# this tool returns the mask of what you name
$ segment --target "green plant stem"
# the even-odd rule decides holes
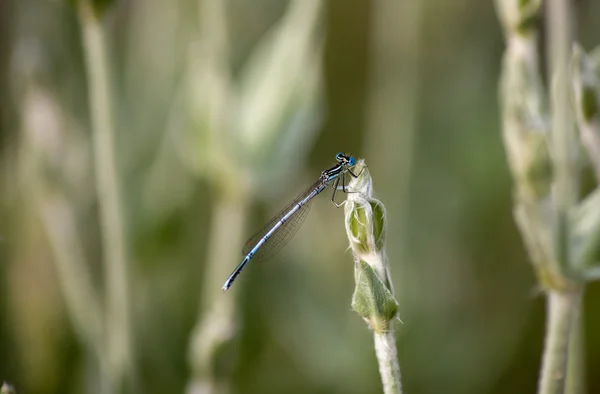
[[[565,386],[569,353],[569,347],[572,330],[578,317],[581,300],[581,292],[577,291],[569,292],[560,292],[551,290],[547,294],[547,317],[546,336],[538,394],[563,394],[565,391]]]
[[[557,272],[563,272],[569,266],[568,239],[569,232],[568,225],[569,212],[577,202],[578,176],[577,150],[573,126],[574,120],[570,100],[571,94],[568,67],[573,39],[573,26],[571,9],[569,0],[548,0],[548,26],[552,26],[548,31],[548,36],[550,73],[552,80],[551,97],[553,161],[554,165],[554,177],[555,181],[553,191],[557,233],[555,237],[558,263]]]
[[[499,16],[504,28],[507,45],[503,61],[500,96],[502,113],[502,135],[510,168],[514,181],[514,215],[531,260],[537,271],[542,287],[548,272],[554,272],[555,252],[552,247],[552,206],[548,203],[551,186],[551,174],[547,140],[549,134],[547,117],[544,107],[544,90],[539,69],[538,40],[537,24],[527,24],[522,21],[538,20],[540,13],[540,4],[531,2],[528,9],[519,8],[517,2],[512,0],[498,0],[497,4]]]
[[[245,234],[245,224],[248,213],[248,202],[242,197],[246,194],[241,192],[230,198],[224,197],[216,202],[214,207],[209,239],[206,271],[203,276],[202,295],[202,301],[196,325],[191,336],[190,351],[189,357],[192,368],[192,379],[188,385],[188,392],[195,393],[200,389],[205,393],[226,392],[231,371],[217,371],[216,366],[225,364],[218,359],[221,349],[235,338],[237,324],[235,307],[236,293],[240,286],[233,286],[225,295],[222,290],[222,284],[229,274],[233,263],[237,263],[240,258],[240,252],[238,248],[231,245],[243,245]],[[226,364],[230,364],[232,360],[225,360]]]
[[[100,221],[105,263],[107,345],[106,349],[110,361],[111,375],[118,388],[125,376],[133,378],[132,348],[130,329],[128,276],[128,269],[118,175],[114,145],[114,134],[111,101],[109,69],[103,30],[100,19],[94,12],[91,0],[78,0],[79,18],[83,36],[83,46],[88,82],[89,101],[93,140],[96,180],[100,214]]]
[[[64,196],[56,192],[40,191],[36,199],[46,233],[55,258],[57,271],[61,286],[72,322],[83,340],[98,356],[102,356],[104,339],[103,332],[102,310],[92,286],[90,274],[87,268],[76,227],[74,214]]]
[[[389,331],[382,333],[374,333],[374,341],[377,359],[378,359],[380,374],[382,378],[383,389],[385,394],[396,394],[402,392],[401,385],[401,379],[396,346],[396,342],[392,322],[390,322]]]
[[[556,262],[555,273],[560,276],[566,276],[573,265],[570,250],[571,231],[569,217],[578,201],[579,173],[577,151],[574,128],[574,119],[571,103],[571,89],[569,67],[573,37],[573,16],[569,0],[547,0],[547,25],[553,27],[548,29],[549,61],[552,84],[550,101],[552,117],[552,157],[554,172],[553,198],[555,217],[554,249],[556,253]],[[574,354],[578,349],[569,350],[569,345],[572,340],[572,329],[580,314],[581,296],[584,285],[572,284],[568,289],[549,288],[547,294],[547,327],[539,389],[539,394],[561,394],[565,392],[569,362],[569,356],[579,358],[580,354]],[[578,371],[571,371],[570,383],[576,385]],[[565,277],[565,283],[570,281]]]
[[[355,192],[349,194],[345,206],[345,224],[348,237],[355,261],[355,280],[356,284],[352,300],[352,307],[367,323],[374,332],[374,341],[384,394],[398,394],[402,393],[400,368],[397,353],[393,322],[398,316],[398,304],[394,297],[394,290],[389,271],[389,265],[385,251],[385,243],[387,224],[387,216],[385,206],[373,196],[372,178],[362,158],[354,169],[361,174],[350,181],[349,188]]]
[[[49,163],[48,147],[35,138],[56,127],[61,127],[65,122],[58,122],[54,126],[45,122],[35,121],[35,115],[41,108],[61,120],[62,114],[49,95],[42,88],[32,87],[25,93],[23,105],[23,142],[24,150],[23,155],[22,174],[24,193],[32,198],[53,255],[53,260],[69,317],[77,333],[89,350],[101,359],[104,340],[104,328],[102,307],[93,286],[91,273],[88,266],[77,229],[76,212],[63,191],[58,187],[52,187],[47,178]]]
[[[572,261],[571,228],[570,217],[578,200],[578,160],[570,101],[570,86],[567,73],[572,39],[571,11],[567,0],[548,0],[548,36],[551,85],[551,123],[547,122],[543,106],[544,98],[539,69],[537,47],[537,22],[541,16],[541,2],[533,0],[526,2],[511,0],[498,0],[498,11],[506,32],[507,42],[502,81],[503,127],[504,139],[515,184],[515,216],[541,284],[547,292],[548,315],[544,354],[539,386],[539,394],[564,394],[573,321],[578,314],[583,286],[568,276],[576,262]],[[546,153],[548,123],[552,126],[550,152]],[[575,371],[572,380],[581,376]]]
[[[98,361],[100,378],[103,386],[102,392],[108,394],[114,392],[110,372],[108,358],[104,351],[105,339],[102,308],[93,288],[76,228],[74,214],[65,198],[57,192],[52,192],[45,188],[41,188],[37,195],[37,203],[49,242],[54,255],[54,259],[62,291],[72,323],[90,352],[94,354]]]
[[[393,320],[390,320],[385,331],[381,332],[375,329],[374,332],[374,344],[380,372],[384,394],[401,394],[402,392],[400,368],[398,358],[396,345],[395,332],[393,324]],[[374,270],[377,275],[380,279],[393,294],[394,291],[391,279],[389,275],[389,270],[386,255],[382,252],[373,254],[365,260]]]
[[[374,329],[374,344],[383,386],[383,390],[385,394],[401,394],[402,392],[400,368],[398,358],[396,345],[395,332],[393,324],[393,319],[387,323],[388,325],[384,332]],[[387,259],[383,252],[369,254],[371,255],[362,257],[373,269],[382,282],[390,291],[393,295],[394,291],[391,279],[389,275],[389,271]]]
[[[576,317],[571,330],[571,336],[569,346],[569,359],[567,367],[566,394],[582,394],[586,393],[585,375],[585,354],[582,317],[581,313]]]

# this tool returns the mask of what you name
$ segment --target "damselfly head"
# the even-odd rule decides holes
[[[344,164],[349,167],[353,167],[356,163],[356,161],[353,157],[343,154],[345,153],[340,152],[336,155],[336,159],[340,164]]]

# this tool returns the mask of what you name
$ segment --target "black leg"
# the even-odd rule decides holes
[[[338,185],[339,185],[339,178],[337,178],[334,183],[333,186],[334,191],[333,192],[331,200],[333,204],[337,207],[339,207],[337,203],[336,205],[335,198],[335,197]]]
[[[358,176],[360,176],[364,170],[366,166],[362,168],[358,175],[354,174],[350,169],[347,170],[351,176],[355,177],[353,178],[358,178]]]
[[[342,185],[341,189],[343,192],[347,194],[352,193],[358,193],[355,191],[351,191],[346,188],[345,181],[345,175],[342,175]],[[337,181],[334,186],[336,190],[340,190],[340,187],[338,186],[339,182],[339,177],[336,181]],[[342,204],[340,206],[344,204],[342,202]]]

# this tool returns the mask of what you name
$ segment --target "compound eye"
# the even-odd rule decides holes
[[[342,161],[344,160],[344,156],[346,156],[342,153],[344,152],[340,152],[336,154],[336,160],[338,161]]]
[[[351,157],[350,157],[348,162],[349,166],[353,166],[357,163],[356,162],[355,158]]]

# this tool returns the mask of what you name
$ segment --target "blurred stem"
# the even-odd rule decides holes
[[[547,294],[547,317],[546,338],[538,394],[561,394],[565,392],[565,386],[569,354],[569,343],[571,339],[571,334],[579,314],[579,310],[581,302],[581,292],[577,291],[569,292],[560,292],[551,290]]]
[[[40,210],[42,221],[52,249],[59,279],[71,320],[80,337],[98,360],[100,371],[99,375],[103,386],[100,392],[113,393],[114,389],[109,374],[109,364],[104,349],[105,340],[102,308],[92,286],[90,273],[87,267],[76,227],[74,214],[64,196],[56,192],[52,192],[46,187],[41,187],[36,193],[38,209]]]
[[[229,95],[233,93],[229,86],[229,77],[227,22],[224,0],[199,0],[199,26],[202,55],[193,59],[199,66],[189,68],[195,74],[204,73],[210,83],[210,91],[199,90],[191,93],[206,99],[203,109],[205,130],[195,129],[195,133],[207,133],[209,143],[202,146],[213,171],[208,171],[212,185],[218,193],[212,211],[205,272],[202,278],[201,302],[196,323],[190,338],[189,357],[192,373],[187,389],[190,394],[202,393],[207,394],[228,392],[233,360],[223,350],[230,349],[236,333],[235,295],[238,287],[223,295],[221,287],[233,264],[241,258],[238,246],[243,244],[246,218],[248,213],[248,203],[245,198],[244,181],[239,175],[242,171],[236,170],[230,159],[222,163],[223,158],[231,156],[226,133],[227,128]]]
[[[585,354],[582,315],[580,312],[575,318],[571,330],[571,336],[569,346],[569,359],[567,367],[566,394],[583,394],[586,392],[585,387]]]
[[[222,351],[235,337],[236,332],[235,295],[240,286],[234,286],[225,294],[222,290],[222,285],[233,267],[232,262],[236,262],[242,258],[237,245],[243,245],[246,219],[248,214],[248,203],[244,197],[245,193],[240,192],[230,196],[224,196],[214,204],[209,238],[206,272],[203,276],[202,293],[202,302],[197,322],[192,335],[190,347],[190,363],[192,367],[193,378],[188,387],[188,393],[222,393],[228,391],[227,383],[230,379],[231,369],[224,371],[217,371],[217,365],[231,365],[231,359],[218,361]],[[232,355],[227,353],[227,357]]]
[[[23,173],[19,176],[24,185],[23,195],[31,196],[52,253],[61,292],[64,298],[69,318],[78,336],[98,363],[100,380],[108,386],[108,362],[104,350],[105,338],[102,305],[93,285],[92,274],[89,269],[78,230],[76,206],[69,201],[63,188],[59,186],[52,186],[54,178],[47,175],[58,169],[50,158],[61,159],[52,153],[51,146],[40,137],[48,133],[56,138],[60,138],[65,122],[61,122],[63,115],[53,99],[41,88],[34,85],[27,89],[23,102],[23,152],[19,155],[23,161],[19,166]],[[51,115],[42,119],[38,118],[40,111]],[[106,388],[105,393],[112,393],[111,386]],[[58,120],[54,123],[51,118]],[[61,139],[62,144],[67,141]]]
[[[0,388],[0,394],[16,394],[16,392],[14,388],[9,384],[5,382],[3,382],[1,387]]]
[[[129,296],[128,283],[128,271],[123,220],[116,160],[114,149],[114,135],[111,101],[109,69],[103,30],[100,19],[94,11],[91,0],[78,0],[79,18],[83,35],[83,46],[88,82],[89,100],[94,150],[96,182],[99,203],[101,231],[105,264],[107,344],[107,351],[109,359],[112,379],[118,391],[125,376],[133,378],[132,345],[130,338]]]
[[[90,274],[86,267],[84,255],[76,228],[74,212],[70,208],[68,203],[64,197],[56,192],[52,192],[46,189],[36,192],[36,200],[50,245],[54,254],[58,275],[71,319],[80,336],[87,345],[102,359],[104,346],[102,313],[101,306],[93,290]]]
[[[570,0],[548,0],[547,25],[553,27],[548,29],[549,62],[552,81],[551,98],[553,163],[554,167],[554,183],[553,192],[556,217],[556,226],[557,232],[555,236],[557,251],[558,272],[565,272],[565,268],[569,266],[568,240],[569,236],[568,222],[569,212],[577,202],[579,186],[578,177],[577,149],[574,130],[574,121],[570,99],[571,95],[568,67],[573,39],[573,25]]]
[[[547,25],[553,27],[548,29],[549,61],[552,83],[551,96],[553,164],[554,172],[553,197],[555,212],[555,231],[554,238],[557,264],[556,271],[558,275],[567,275],[573,264],[570,260],[569,245],[570,234],[569,215],[578,200],[578,162],[572,108],[570,100],[570,84],[568,68],[573,38],[573,17],[569,0],[547,0]],[[580,313],[581,297],[583,285],[574,284],[568,289],[549,289],[547,296],[547,328],[539,390],[539,394],[561,394],[565,392],[570,354],[577,359],[581,356],[575,353],[578,349],[569,349],[569,344],[572,339],[572,329]],[[577,386],[578,371],[571,371],[570,383]]]
[[[569,216],[578,199],[578,178],[577,151],[570,102],[570,94],[567,67],[570,56],[572,37],[571,11],[567,0],[548,0],[548,37],[550,60],[552,127],[549,155],[547,151],[548,141],[547,119],[543,106],[544,98],[539,69],[537,37],[542,4],[540,0],[498,0],[498,11],[506,33],[507,44],[502,77],[503,136],[515,185],[515,217],[533,263],[537,271],[539,281],[546,291],[548,310],[546,339],[539,385],[539,394],[564,394],[573,322],[579,314],[580,300],[583,287],[569,276],[573,266],[570,256],[570,240]],[[577,371],[573,371],[572,383],[581,376]]]

